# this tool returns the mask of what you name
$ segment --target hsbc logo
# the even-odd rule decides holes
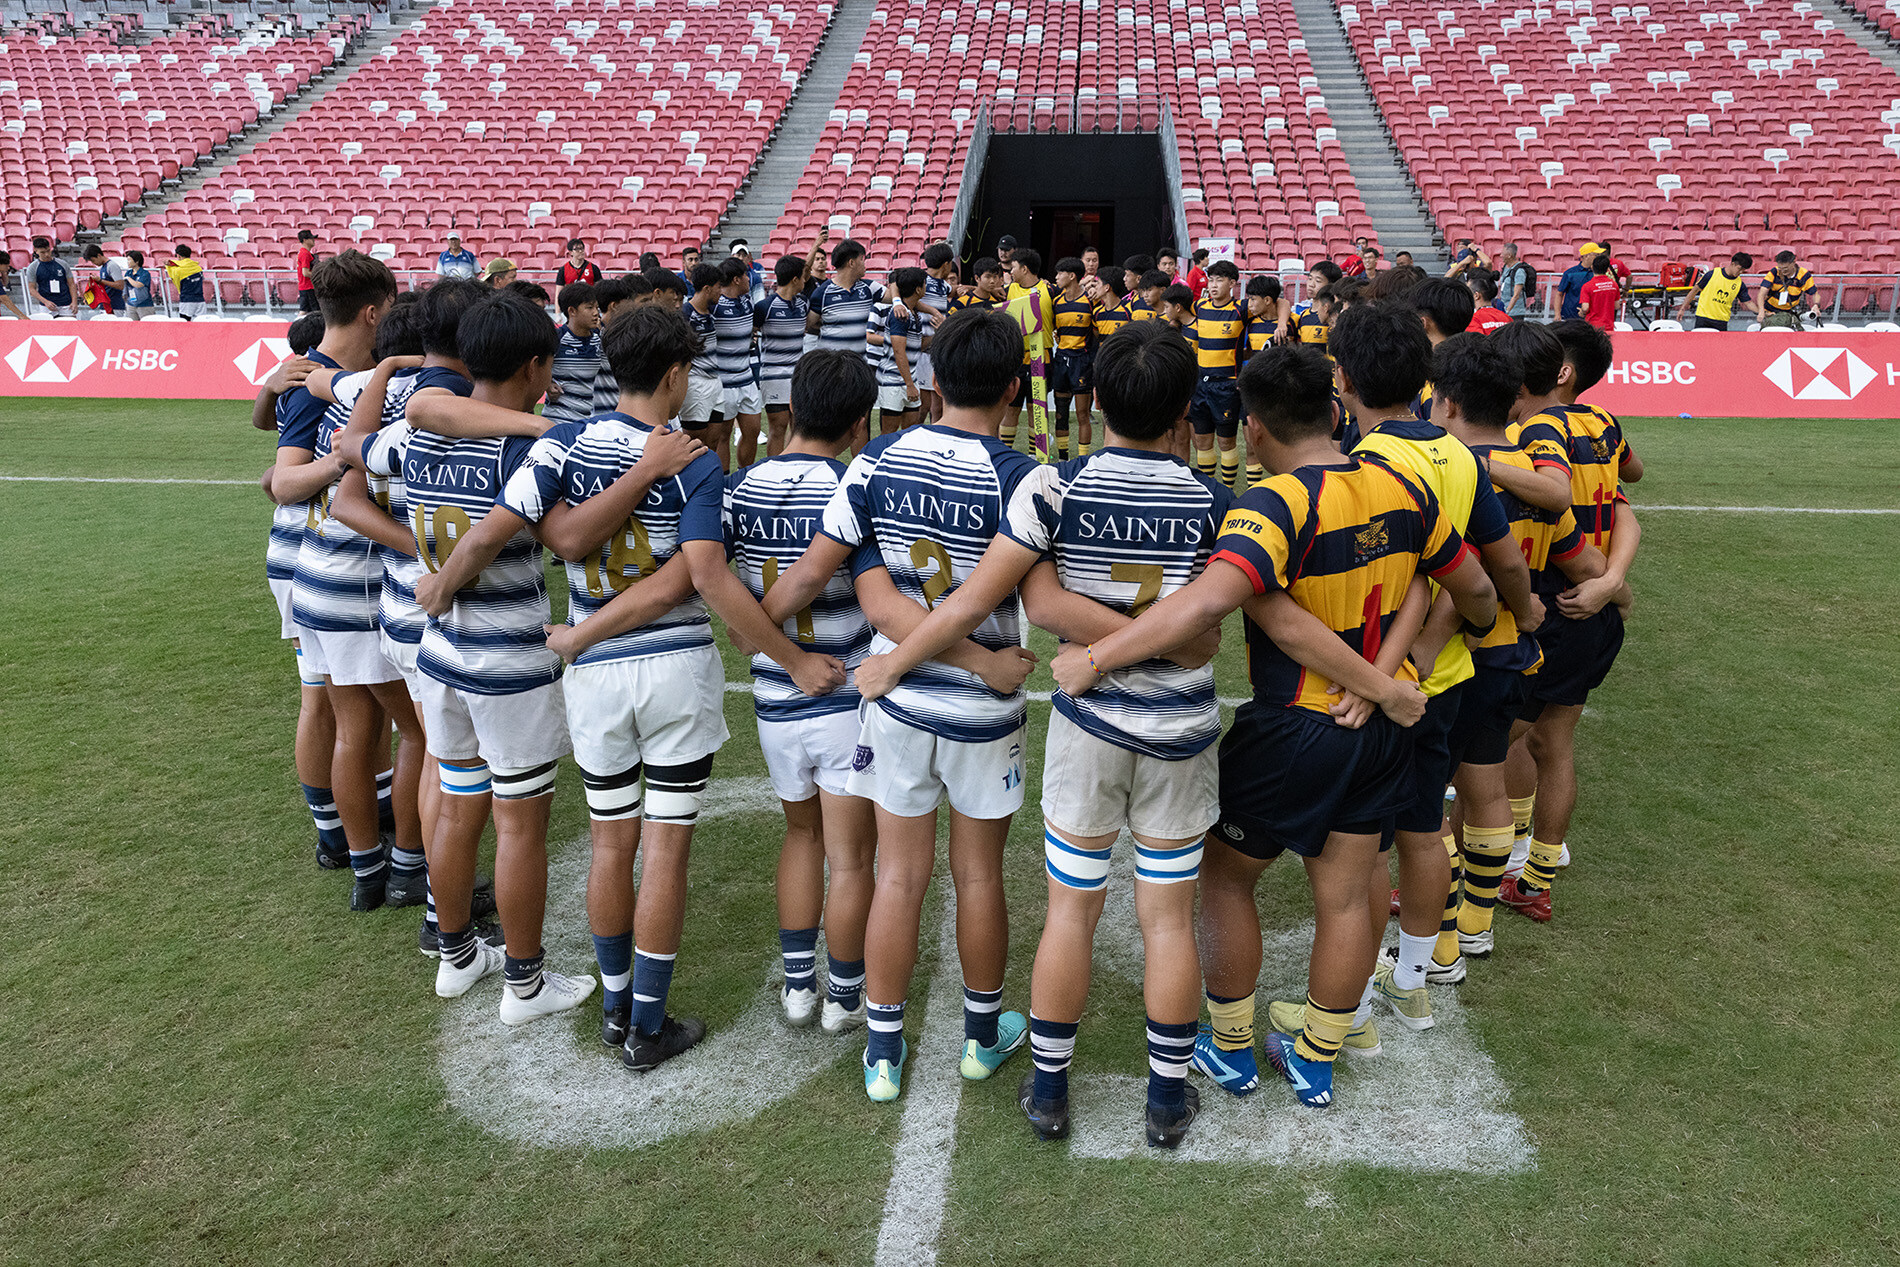
[[[28,383],[70,383],[95,363],[97,358],[83,340],[76,336],[34,335],[19,344],[6,355],[5,361],[20,381]]]
[[[1854,399],[1879,375],[1875,369],[1852,352],[1840,347],[1802,347],[1785,349],[1763,372],[1763,376],[1791,399],[1840,401]]]
[[[252,386],[259,386],[281,362],[290,356],[290,347],[286,338],[279,337],[259,339],[246,348],[234,358],[233,364]]]

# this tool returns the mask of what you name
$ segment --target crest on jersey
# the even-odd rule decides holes
[[[1360,558],[1365,559],[1385,552],[1389,546],[1389,532],[1383,519],[1378,519],[1366,525],[1355,533],[1355,547]]]
[[[88,346],[78,336],[34,335],[23,341],[6,355],[5,360],[20,381],[31,383],[69,383],[95,363],[97,358]]]
[[[874,753],[871,747],[861,744],[856,746],[852,762],[852,769],[856,772],[863,772],[869,770],[874,760]]]
[[[1598,462],[1606,462],[1610,455],[1610,447],[1606,439],[1601,436],[1592,436],[1590,440],[1592,454]]]

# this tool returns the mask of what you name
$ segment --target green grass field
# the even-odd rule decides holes
[[[261,574],[268,507],[245,486],[0,482],[5,618],[0,635],[0,861],[15,896],[0,936],[8,979],[0,1033],[0,1261],[24,1263],[264,1263],[871,1262],[905,1108],[866,1102],[849,1040],[792,1094],[755,1115],[643,1147],[545,1147],[492,1134],[456,1107],[444,1079],[445,1010],[414,947],[416,911],[350,915],[345,880],[317,871],[290,755],[296,681]],[[1519,1263],[1890,1263],[1900,1258],[1900,1025],[1890,996],[1900,892],[1899,816],[1900,517],[1658,511],[1646,514],[1628,647],[1581,730],[1583,798],[1551,926],[1499,914],[1499,953],[1460,988],[1469,1042],[1488,1056],[1536,1153],[1515,1173],[1444,1173],[1398,1138],[1381,1164],[1089,1160],[1034,1141],[1012,1103],[1019,1066],[962,1091],[939,1251],[941,1263],[1149,1263],[1157,1260]],[[1900,472],[1894,424],[1696,419],[1629,422],[1649,470],[1637,504],[1893,508]],[[271,456],[240,405],[9,401],[0,406],[0,475],[251,480]],[[772,884],[779,821],[752,811],[703,825],[674,1005],[722,1030],[757,999],[775,948]],[[1012,962],[1006,1006],[1023,1007],[1043,902],[1037,805],[1044,704],[1033,705],[1029,796],[1011,841]],[[1139,986],[1102,973],[1082,1029],[1077,1073],[1141,1073]],[[716,781],[762,775],[748,695],[733,693]],[[1302,876],[1285,865],[1269,870],[1260,901],[1270,930],[1308,918]],[[585,850],[583,799],[571,767],[555,800],[555,865]],[[576,1063],[604,1062],[591,1005],[563,1026]],[[933,903],[911,1016],[914,1044],[936,962]],[[1231,629],[1219,666],[1223,695],[1245,693],[1240,637]],[[1335,1120],[1309,1112],[1287,1119],[1318,1146]],[[1209,1087],[1209,1123],[1233,1107]]]

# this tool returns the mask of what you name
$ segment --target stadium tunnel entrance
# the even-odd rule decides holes
[[[1000,133],[989,136],[986,159],[960,254],[968,261],[995,254],[998,240],[1008,234],[1042,255],[1046,277],[1052,277],[1055,260],[1094,244],[1104,263],[1173,243],[1175,229],[1160,136],[1154,133],[1099,135],[1013,135]]]

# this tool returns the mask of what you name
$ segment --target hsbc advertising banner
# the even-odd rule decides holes
[[[260,382],[289,354],[285,322],[112,322],[60,320],[0,323],[0,396],[47,396],[138,399],[252,399]]]
[[[1604,382],[1590,391],[1588,400],[1618,414],[1640,416],[1900,418],[1900,333],[1861,332],[1761,333],[1620,332],[1614,336],[1614,362]]]

